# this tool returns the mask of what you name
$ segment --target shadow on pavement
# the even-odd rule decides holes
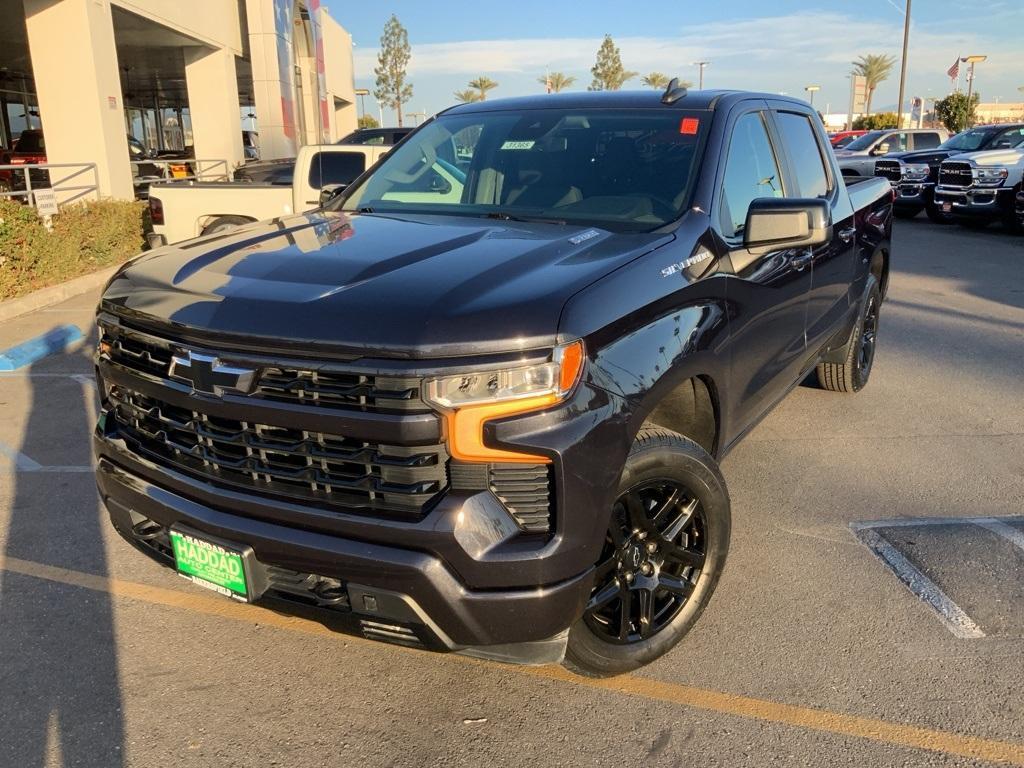
[[[124,764],[122,752],[124,728],[111,596],[3,570],[0,574],[0,764],[15,766],[69,765],[115,768]],[[92,473],[28,472],[15,473],[13,502],[4,555],[108,576],[107,559],[101,531],[105,515],[96,496]],[[74,443],[91,434],[90,389],[69,387],[66,379],[30,378],[31,396],[20,451],[29,457],[53,455],[55,440],[64,440],[79,465],[84,452]],[[79,372],[90,369],[91,344],[81,352],[65,357]],[[79,392],[77,401],[65,393]]]

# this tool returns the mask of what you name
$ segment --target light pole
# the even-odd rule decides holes
[[[968,73],[967,111],[968,117],[968,127],[972,127],[971,112],[971,103],[973,91],[973,85],[975,74],[975,64],[985,61],[988,57],[985,55],[970,55],[960,60],[969,64]]]
[[[904,104],[905,83],[906,77],[908,49],[909,33],[911,14],[911,0],[906,0],[905,18],[904,29],[901,67],[896,127],[902,129],[902,112]]]
[[[810,104],[813,108],[814,100],[814,94],[821,89],[821,85],[808,85],[803,89],[810,94],[809,99]]]
[[[692,65],[699,67],[699,90],[703,89],[704,70],[707,65],[711,63],[710,61],[699,61],[695,62],[692,62]]]
[[[360,101],[360,111],[362,116],[366,116],[365,104],[364,97],[370,94],[370,89],[358,88],[354,90],[354,94],[359,97]]]

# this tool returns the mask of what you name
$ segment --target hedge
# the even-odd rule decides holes
[[[106,200],[66,205],[52,220],[52,231],[48,231],[32,207],[0,198],[0,300],[9,299],[117,264],[137,254],[145,248],[144,233],[148,224],[148,208],[144,202]]]

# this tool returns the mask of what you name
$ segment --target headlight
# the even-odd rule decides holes
[[[572,391],[581,375],[584,357],[583,343],[579,340],[556,348],[551,361],[529,366],[521,366],[442,377],[424,382],[424,399],[444,413],[447,420],[449,451],[453,458],[464,461],[495,462],[550,463],[550,458],[488,447],[483,444],[483,426],[489,420],[542,409],[563,401]]]
[[[927,179],[930,172],[930,167],[926,164],[906,164],[902,166],[902,176],[905,180],[912,181],[923,181]]]
[[[987,168],[977,168],[973,169],[972,174],[975,182],[980,186],[998,186],[1002,184],[1008,176],[1008,169],[1004,167],[989,167]]]

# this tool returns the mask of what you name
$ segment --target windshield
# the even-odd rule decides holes
[[[871,131],[858,137],[844,147],[847,151],[860,151],[868,149],[883,135],[884,131],[877,130]]]
[[[687,205],[696,169],[698,142],[706,130],[710,113],[669,110],[577,110],[539,109],[526,111],[495,111],[438,117],[395,149],[370,176],[345,194],[340,203],[341,210],[398,213],[423,213],[595,224],[613,230],[650,230],[677,218]]]
[[[994,132],[992,129],[972,129],[958,134],[950,138],[939,146],[943,149],[960,150],[966,152],[977,150],[984,145]]]

